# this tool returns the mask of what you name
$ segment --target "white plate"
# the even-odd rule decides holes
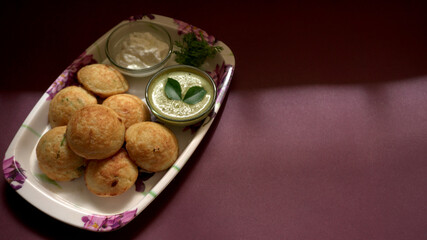
[[[89,192],[86,188],[82,177],[70,182],[57,182],[46,180],[38,167],[35,151],[39,138],[50,129],[47,118],[50,100],[59,90],[71,84],[76,83],[75,77],[78,70],[83,66],[94,62],[103,63],[108,63],[104,50],[107,37],[112,29],[95,42],[58,77],[44,94],[27,117],[15,136],[6,152],[3,162],[3,169],[6,180],[23,198],[45,213],[61,221],[77,227],[93,231],[109,231],[117,229],[125,225],[132,220],[146,208],[163,190],[183,167],[204,137],[211,125],[229,87],[235,67],[235,59],[230,49],[223,43],[217,40],[216,45],[222,46],[223,50],[213,59],[208,60],[201,68],[211,74],[217,84],[218,94],[214,111],[199,125],[185,128],[170,127],[177,136],[179,142],[180,154],[177,160],[170,169],[155,174],[148,179],[143,181],[144,191],[139,193],[134,186],[120,196],[109,198],[100,198]],[[158,15],[133,16],[116,26],[116,27],[128,21],[143,21],[152,22],[163,26],[168,30],[173,40],[178,40],[183,33],[202,31],[210,40],[214,39],[212,35],[208,35],[203,30],[181,21]],[[126,77],[130,85],[129,93],[137,95],[144,101],[145,87],[150,77],[136,78]],[[168,65],[177,64],[172,57]]]

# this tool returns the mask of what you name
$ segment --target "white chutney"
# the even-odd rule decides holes
[[[146,87],[146,98],[147,104],[151,111],[157,119],[165,123],[182,126],[190,125],[199,122],[208,116],[214,107],[217,93],[215,83],[207,73],[197,68],[186,65],[174,65],[165,68],[152,77]],[[189,104],[182,100],[177,100],[169,99],[165,92],[165,87],[169,77],[177,81],[180,84],[182,97],[183,99],[189,89],[196,86],[203,88],[206,92],[202,99],[194,104]]]
[[[121,47],[115,59],[116,63],[124,67],[131,69],[142,69],[150,67],[155,65],[159,63],[167,56],[169,49],[169,45],[155,37],[155,36],[148,32],[133,32],[126,37],[121,44]]]
[[[198,116],[209,108],[213,97],[213,89],[210,83],[204,78],[194,73],[182,71],[177,71],[168,73],[158,76],[154,82],[152,82],[152,92],[150,95],[150,100],[156,110],[163,115],[173,119],[186,119]],[[180,83],[183,97],[190,87],[197,86],[203,87],[207,92],[203,99],[199,102],[195,104],[188,104],[182,101],[169,99],[166,95],[164,89],[168,78],[172,78],[176,80]]]

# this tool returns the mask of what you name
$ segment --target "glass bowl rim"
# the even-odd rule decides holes
[[[176,64],[178,65],[173,65],[166,67],[159,71],[151,77],[146,86],[145,93],[145,99],[149,108],[153,113],[157,117],[173,123],[174,122],[180,124],[193,121],[198,119],[211,112],[215,106],[217,95],[217,88],[215,82],[209,74],[202,70],[194,66],[181,64]],[[195,116],[191,118],[187,119],[172,119],[168,117],[161,114],[152,107],[149,97],[149,93],[148,91],[151,84],[159,75],[171,70],[176,69],[182,69],[185,71],[186,68],[192,69],[196,72],[209,80],[213,88],[213,94],[214,96],[210,105],[206,110]]]
[[[169,33],[163,26],[153,23],[142,21],[130,21],[128,22],[123,24],[116,27],[109,35],[106,42],[105,48],[105,52],[108,59],[114,66],[124,71],[134,74],[143,73],[147,73],[152,71],[161,67],[168,61],[172,54],[173,46],[172,39]],[[146,68],[136,69],[132,69],[124,67],[116,63],[112,56],[111,55],[109,47],[109,44],[111,40],[112,36],[120,30],[132,24],[138,24],[155,26],[156,27],[166,34],[166,37],[167,35],[169,41],[167,43],[169,47],[168,53],[166,57],[161,61],[155,65]]]

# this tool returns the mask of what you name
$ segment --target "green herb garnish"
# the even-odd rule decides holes
[[[189,88],[183,99],[184,102],[188,104],[194,104],[202,100],[204,96],[205,96],[207,92],[206,91],[203,87],[198,86],[194,86],[190,88]]]
[[[174,79],[170,78],[168,78],[165,87],[165,92],[167,97],[172,100],[181,100],[181,87],[178,81]]]
[[[188,89],[183,99],[182,97],[181,90],[182,92],[181,87],[178,81],[172,78],[168,78],[165,87],[165,93],[168,98],[172,100],[179,100],[191,105],[199,102],[203,99],[207,92],[203,87],[199,86],[194,86]]]
[[[64,133],[63,138],[61,141],[60,146],[62,147],[64,144],[66,137],[66,136]]]
[[[201,40],[198,40],[195,33],[191,32],[192,33],[185,34],[182,41],[183,42],[175,41],[175,45],[180,48],[180,51],[173,51],[177,55],[175,60],[177,63],[189,65],[196,67],[200,67],[205,61],[208,57],[213,58],[216,54],[222,50],[222,47],[218,46],[212,46],[206,41],[200,32]]]

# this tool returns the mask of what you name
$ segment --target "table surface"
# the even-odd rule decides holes
[[[217,118],[199,147],[171,184],[136,219],[118,231],[102,234],[102,238],[162,239],[427,239],[427,18],[425,4],[412,1],[377,3],[343,3],[338,1],[294,3],[281,1],[246,2],[220,1],[187,1],[183,4],[177,1],[133,1],[127,2],[95,1],[52,2],[6,1],[1,10],[2,48],[0,87],[0,152],[4,153],[26,116],[56,77],[86,48],[120,21],[132,15],[151,13],[172,17],[194,24],[212,34],[231,48],[236,58],[236,69],[228,94]],[[0,239],[47,239],[60,237],[95,237],[99,234],[75,228],[51,218],[28,203],[11,188],[2,175],[0,186]]]

